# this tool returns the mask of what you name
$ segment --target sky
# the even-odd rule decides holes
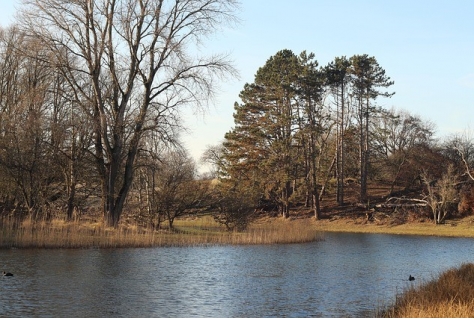
[[[350,57],[355,54],[367,54],[375,57],[386,73],[395,83],[389,90],[397,92],[392,98],[377,99],[378,106],[405,110],[435,124],[436,137],[441,139],[473,130],[474,109],[474,1],[468,0],[259,0],[241,0],[240,8],[236,13],[241,21],[232,27],[225,26],[204,43],[206,51],[214,53],[228,53],[240,74],[238,78],[223,81],[213,102],[206,112],[184,111],[183,116],[188,131],[182,134],[182,140],[192,156],[198,161],[207,146],[221,144],[225,135],[233,126],[233,106],[245,84],[253,82],[256,71],[272,56],[281,50],[288,49],[297,54],[305,50],[314,53],[319,64],[323,66],[340,56]],[[12,22],[19,0],[0,0],[0,24],[4,27]]]

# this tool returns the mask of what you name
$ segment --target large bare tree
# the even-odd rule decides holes
[[[202,106],[209,101],[215,91],[216,80],[223,76],[234,75],[235,71],[226,55],[201,56],[201,42],[220,25],[235,21],[236,0],[28,0],[24,0],[21,19],[26,32],[42,40],[54,55],[55,66],[62,72],[84,113],[91,118],[94,137],[93,151],[101,180],[104,220],[108,225],[117,226],[133,180],[134,166],[142,138],[147,131],[155,131],[166,137],[169,128],[178,124],[178,110],[187,105]]]

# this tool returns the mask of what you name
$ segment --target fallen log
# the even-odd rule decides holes
[[[378,204],[374,206],[377,208],[403,208],[422,207],[426,207],[427,205],[427,203],[386,203],[384,204]]]
[[[403,198],[391,197],[384,202],[386,203],[378,204],[374,207],[379,208],[406,208],[421,207],[425,207],[428,205],[427,201],[423,199],[409,198],[401,197]]]
[[[422,199],[410,198],[403,198],[405,197],[400,198],[394,197],[392,197],[388,199],[387,198],[386,203],[393,202],[393,201],[398,203],[405,202],[411,203],[412,202],[427,203],[426,200]]]

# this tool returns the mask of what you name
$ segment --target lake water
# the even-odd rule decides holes
[[[39,250],[0,250],[0,268],[14,273],[14,277],[0,277],[0,317],[361,317],[374,316],[376,308],[393,302],[397,293],[424,280],[431,280],[445,270],[466,262],[474,262],[474,239],[365,234],[326,233],[323,241],[304,244],[283,245],[132,249]],[[410,274],[416,277],[415,283],[407,280]]]

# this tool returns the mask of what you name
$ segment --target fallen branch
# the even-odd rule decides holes
[[[427,201],[422,199],[402,198],[390,197],[386,202],[382,204],[378,204],[374,207],[379,208],[397,208],[402,207],[400,208],[421,207],[425,207],[428,205]]]
[[[389,203],[386,203],[382,204],[378,204],[374,207],[379,208],[396,208],[400,207],[403,208],[408,207],[406,208],[413,207],[426,207],[428,203]]]

